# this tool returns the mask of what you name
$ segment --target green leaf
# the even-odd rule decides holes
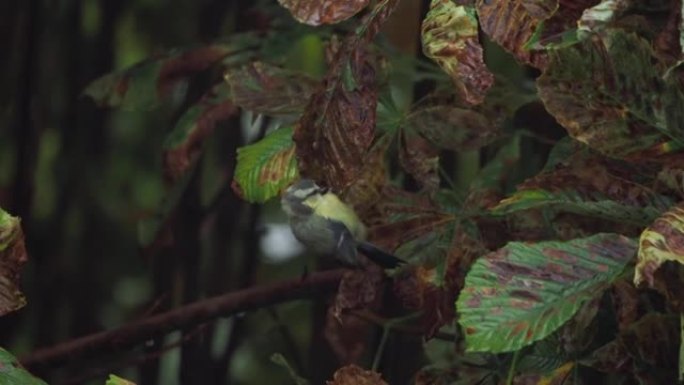
[[[548,68],[537,81],[539,93],[547,109],[568,131],[573,138],[608,156],[633,160],[645,158],[652,160],[659,155],[668,154],[684,147],[684,98],[681,90],[674,83],[662,80],[650,43],[633,34],[609,29],[598,37],[565,49],[549,52],[550,60]]]
[[[684,265],[684,203],[680,203],[666,212],[642,232],[639,243],[638,261],[636,266],[634,280],[635,285],[640,285],[645,279],[649,286],[655,288],[654,274],[662,264],[668,261],[673,261]]]
[[[113,374],[110,374],[108,379],[105,385],[134,385],[136,384],[132,382],[119,377]]]
[[[234,103],[244,109],[263,114],[274,116],[298,115],[302,113],[313,91],[316,84],[313,79],[302,74],[259,62],[255,62],[241,68],[229,69],[225,74],[225,79],[230,87],[230,94]]]
[[[21,366],[18,360],[6,350],[0,347],[0,384],[5,385],[47,385],[45,382],[35,377]]]
[[[575,314],[585,302],[598,297],[623,270],[633,257],[636,250],[636,242],[624,236],[605,233],[566,242],[541,242],[537,244],[512,242],[495,252],[489,254],[476,261],[467,276],[465,285],[456,304],[460,323],[464,329],[468,351],[504,352],[517,350],[549,335],[559,328]]]
[[[277,0],[281,5],[290,11],[294,18],[300,22],[308,25],[317,26],[323,24],[334,24],[345,20],[353,16],[367,6],[370,0],[341,0],[329,1],[307,0]]]
[[[235,172],[234,189],[244,199],[251,202],[263,202],[275,196],[298,176],[296,159],[294,155],[295,148],[292,139],[293,128],[289,127],[279,129],[271,133],[258,142],[238,149],[237,154],[237,164]]]
[[[484,100],[487,91],[494,82],[494,77],[485,65],[483,57],[483,50],[478,38],[478,23],[474,7],[454,4],[451,0],[432,0],[429,11],[422,23],[421,33],[423,50],[426,56],[436,61],[440,66],[452,79],[458,92],[467,103],[478,104]]]
[[[22,308],[26,303],[26,299],[19,289],[20,275],[21,268],[28,260],[28,255],[25,248],[23,231],[20,225],[20,218],[11,216],[0,207],[0,316],[4,315]]]
[[[518,187],[518,191],[491,209],[493,215],[506,215],[523,210],[539,208],[546,208],[562,212],[569,212],[642,226],[649,224],[670,207],[673,203],[672,199],[654,192],[648,185],[639,183],[640,171],[625,164],[612,161],[596,156],[589,156],[579,152],[576,156],[566,159],[566,162],[527,180]]]
[[[180,50],[173,50],[159,56],[151,58],[124,70],[105,75],[91,82],[83,92],[101,106],[118,107],[129,110],[144,110],[156,107],[165,99],[184,91],[188,77],[208,68],[236,50],[232,45],[215,44],[202,47]]]
[[[200,152],[204,140],[211,134],[218,123],[226,120],[237,113],[237,109],[229,98],[230,94],[228,87],[225,83],[219,83],[203,96],[197,103],[192,106],[180,117],[172,131],[168,134],[164,142],[164,164],[165,174],[172,180],[176,180],[184,174]]]

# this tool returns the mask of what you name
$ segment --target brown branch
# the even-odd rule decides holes
[[[125,325],[117,329],[97,333],[78,338],[51,347],[41,348],[20,360],[24,366],[29,367],[60,364],[66,361],[80,358],[87,354],[98,354],[125,349],[152,338],[174,330],[200,324],[209,320],[284,302],[308,297],[311,294],[318,294],[325,290],[334,290],[343,276],[344,268],[311,274],[306,277],[249,288],[199,301]]]

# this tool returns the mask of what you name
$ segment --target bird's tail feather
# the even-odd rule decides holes
[[[359,242],[357,245],[357,250],[362,253],[372,261],[384,268],[394,268],[396,267],[407,262],[381,249],[370,243],[366,242]]]

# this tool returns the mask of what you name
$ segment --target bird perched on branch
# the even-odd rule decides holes
[[[288,188],[283,195],[281,201],[282,208],[288,216],[292,230],[296,238],[312,251],[319,254],[334,255],[344,264],[356,267],[362,266],[362,261],[358,254],[360,252],[373,262],[385,268],[394,268],[406,262],[365,241],[366,229],[352,208],[341,201],[339,197],[327,189],[319,186],[313,181],[309,179],[302,179]]]

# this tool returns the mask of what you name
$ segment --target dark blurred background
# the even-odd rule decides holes
[[[81,94],[86,85],[99,76],[126,67],[165,49],[207,43],[234,33],[263,28],[261,12],[282,12],[276,1],[198,0],[8,0],[0,3],[0,116],[0,207],[21,218],[31,259],[23,271],[23,288],[29,304],[20,311],[0,319],[0,345],[21,357],[35,349],[106,329],[212,295],[303,274],[304,266],[313,266],[293,240],[275,202],[259,207],[240,201],[228,188],[235,163],[235,149],[261,135],[266,123],[243,117],[223,122],[212,135],[184,193],[169,233],[175,240],[141,248],[140,239],[146,236],[145,222],[157,215],[169,190],[162,176],[162,143],[181,110],[175,106],[163,106],[153,111],[103,110]],[[57,367],[35,368],[35,373],[51,383],[102,383],[106,374],[115,373],[141,384],[259,384],[292,383],[286,369],[271,362],[271,354],[281,352],[293,369],[316,384],[329,377],[338,364],[320,334],[327,302],[323,299],[285,304],[186,330],[147,343],[135,350],[93,357]],[[384,29],[400,51],[411,54],[419,51],[419,22],[428,2],[404,2]],[[306,36],[292,44],[292,51],[305,44]],[[174,343],[182,347],[160,351],[161,346]]]

